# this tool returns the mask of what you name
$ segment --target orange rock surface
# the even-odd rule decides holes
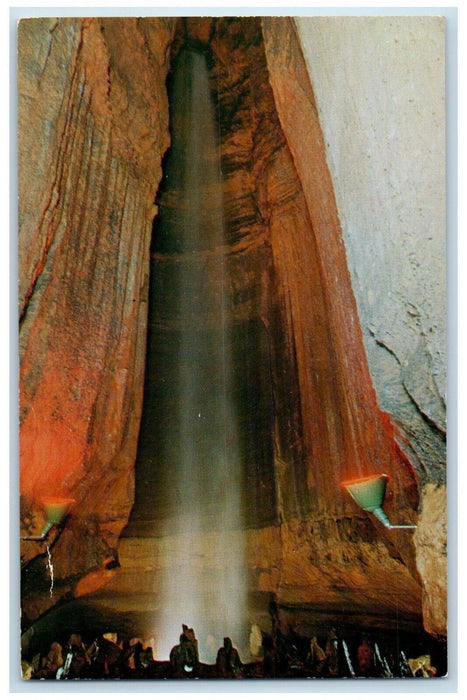
[[[232,314],[236,323],[255,323],[262,329],[249,368],[268,363],[267,383],[272,399],[270,424],[262,423],[273,450],[268,495],[248,525],[248,555],[253,593],[274,594],[300,618],[309,610],[335,611],[343,608],[370,625],[375,612],[390,622],[400,613],[411,625],[422,621],[422,605],[431,632],[442,633],[443,621],[430,615],[432,579],[420,561],[411,534],[387,531],[364,514],[341,487],[344,479],[379,472],[391,476],[385,507],[392,522],[416,522],[419,503],[418,476],[396,443],[391,419],[379,410],[367,364],[313,92],[291,18],[179,21],[160,18],[100,19],[22,20],[19,30],[19,151],[20,472],[22,534],[36,533],[44,523],[39,501],[46,496],[72,496],[77,503],[53,549],[56,590],[52,598],[34,587],[35,559],[41,551],[36,543],[23,542],[24,616],[28,623],[67,593],[79,596],[105,586],[111,597],[130,590],[142,593],[142,572],[150,570],[156,594],[159,561],[139,562],[138,538],[119,541],[134,502],[134,469],[143,403],[151,232],[164,155],[169,144],[166,80],[171,58],[186,36],[210,46],[213,84],[218,92]],[[105,564],[119,553],[123,568],[113,577]],[[175,259],[161,256],[158,262],[169,270]]]

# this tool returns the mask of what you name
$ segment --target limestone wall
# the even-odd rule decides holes
[[[312,17],[297,19],[296,23],[315,93],[347,251],[347,257],[364,336],[368,360],[380,407],[391,415],[422,480],[435,481],[443,480],[445,457],[445,405],[446,381],[445,322],[445,214],[444,25],[443,18],[433,17]]]

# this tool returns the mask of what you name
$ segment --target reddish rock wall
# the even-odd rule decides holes
[[[22,534],[40,531],[44,521],[41,500],[44,496],[72,496],[76,501],[69,526],[53,550],[55,579],[77,577],[115,555],[120,532],[128,517],[133,498],[133,467],[141,409],[145,349],[149,250],[155,195],[161,175],[161,158],[168,145],[168,111],[165,84],[167,68],[166,51],[172,36],[172,21],[156,18],[142,23],[137,19],[23,20],[19,26],[19,149],[20,406],[20,470]],[[21,552],[25,562],[34,557],[41,545],[25,541]],[[134,83],[135,64],[141,79]]]
[[[325,160],[325,148],[312,89],[295,30],[294,22],[267,18],[263,23],[268,64],[279,117],[299,174],[316,238],[330,309],[328,316],[333,346],[336,354],[338,373],[345,377],[343,384],[347,388],[340,406],[348,405],[351,411],[342,410],[343,422],[350,416],[345,439],[349,448],[349,435],[361,435],[357,440],[359,455],[356,461],[365,472],[369,464],[377,464],[395,479],[394,502],[398,506],[391,520],[401,522],[409,516],[410,509],[404,513],[404,501],[415,504],[409,469],[395,465],[408,462],[395,446],[395,442],[406,444],[403,434],[394,433],[394,420],[379,411],[362,346],[362,336],[353,294],[345,294],[350,286],[341,231],[336,209],[333,190]],[[433,531],[434,537],[430,546],[424,546],[427,513],[432,508],[424,502],[421,508],[424,516],[413,542],[409,539],[403,546],[416,547],[416,575],[422,586],[424,623],[431,634],[446,637],[446,613],[447,587],[446,564],[446,514],[443,493],[433,496],[431,484],[426,492],[436,503],[436,515],[426,533]],[[433,551],[438,551],[437,566],[433,567]],[[397,547],[401,553],[401,538],[399,533]],[[289,105],[301,105],[296,113]],[[338,454],[338,446],[334,445],[332,455]],[[422,471],[419,476],[422,480],[426,476]],[[414,445],[407,445],[408,450],[414,449]],[[340,275],[333,275],[338,268]]]
[[[79,596],[107,583],[113,572],[105,566],[117,554],[119,534],[128,519],[133,500],[133,469],[142,407],[151,226],[163,155],[168,145],[168,110],[165,86],[170,50],[183,40],[182,24],[156,19],[25,21],[20,25],[20,215],[21,481],[23,533],[41,530],[40,498],[50,495],[71,495],[77,502],[65,530],[53,549],[56,585],[52,599],[43,572],[41,593],[34,584],[43,560],[33,560],[41,545],[24,542],[23,611],[29,621],[72,589]],[[249,556],[252,591],[279,595],[279,600],[302,611],[311,605],[329,611],[345,608],[368,621],[375,607],[389,623],[400,613],[415,624],[421,619],[421,588],[411,534],[386,531],[363,514],[341,488],[343,479],[379,471],[392,476],[385,506],[393,522],[415,521],[418,503],[417,477],[395,442],[390,421],[379,411],[369,373],[311,86],[291,21],[268,18],[261,20],[193,20],[186,26],[195,40],[212,43],[213,81],[220,103],[226,222],[229,233],[232,313],[237,322],[256,320],[266,330],[252,360],[267,357],[271,367],[273,468],[277,498],[276,524],[249,531]],[[122,572],[105,588],[112,596],[138,586],[142,579],[130,541],[123,544]]]

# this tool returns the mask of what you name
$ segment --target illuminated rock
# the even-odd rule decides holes
[[[164,356],[146,358],[157,380],[174,351],[169,341],[177,319],[163,317],[168,301],[157,297],[157,284],[191,261],[171,248],[150,253],[155,200],[163,174],[163,158],[169,145],[169,113],[165,81],[173,58],[187,37],[181,19],[25,20],[19,29],[20,382],[22,531],[33,531],[42,497],[72,497],[77,503],[53,549],[55,583],[53,600],[36,585],[41,576],[36,543],[23,544],[23,620],[26,625],[63,597],[101,591],[118,609],[132,610],[143,595],[157,603],[158,581],[179,533],[160,534],[156,529],[171,516],[157,500],[157,479],[170,480],[172,465],[160,458],[159,471],[152,473],[143,450],[137,457],[138,435],[153,427],[158,405],[155,399],[149,423],[142,419],[147,327],[157,322],[168,338]],[[261,606],[274,593],[293,623],[337,617],[343,609],[355,625],[392,624],[396,618],[413,630],[422,624],[422,608],[430,633],[443,628],[432,612],[444,582],[433,583],[419,535],[387,531],[361,512],[340,486],[343,480],[378,472],[391,476],[384,506],[392,522],[417,522],[420,475],[400,448],[392,419],[379,409],[367,362],[314,96],[292,19],[191,20],[185,27],[190,41],[210,46],[211,84],[219,117],[233,359],[243,467],[250,593],[260,603],[253,607],[261,623]],[[212,560],[209,532],[199,536],[198,548],[209,566],[223,566]],[[198,251],[198,260],[209,272],[214,251]],[[156,317],[148,316],[150,270],[156,293],[151,305]],[[108,569],[117,554],[122,568]],[[162,419],[153,433],[166,429]]]

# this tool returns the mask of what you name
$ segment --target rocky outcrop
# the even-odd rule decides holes
[[[445,18],[440,16],[410,17],[297,17],[296,24],[314,90],[335,192],[370,370],[381,408],[390,414],[423,482],[437,483],[445,478],[446,448],[446,261],[445,124]]]
[[[446,479],[446,296],[445,127],[445,18],[437,16],[409,17],[344,17],[297,18],[295,22],[315,94],[328,162],[332,176],[352,280],[370,371],[380,407],[387,412],[396,428],[395,437],[416,468],[421,485],[435,488]],[[424,601],[446,597],[445,553],[434,590],[423,573]],[[436,528],[438,544],[446,539],[442,515]],[[438,617],[436,605],[428,615],[426,604],[424,617]],[[441,625],[438,633],[445,635],[445,628]]]
[[[422,508],[419,520],[419,524],[414,539],[417,566],[423,585],[422,602],[424,626],[427,631],[434,636],[445,640],[447,633],[447,495],[445,485],[427,484],[423,491]]]
[[[428,616],[430,582],[409,533],[387,531],[358,509],[341,486],[343,480],[376,472],[391,476],[385,507],[393,522],[416,522],[419,498],[418,475],[398,445],[392,423],[379,408],[368,367],[314,96],[292,19],[165,19],[26,21],[20,27],[20,127],[22,151],[20,155],[21,251],[21,484],[23,532],[37,531],[42,497],[70,495],[77,501],[68,524],[52,549],[56,590],[50,591],[37,543],[24,543],[23,608],[27,622],[66,594],[80,596],[106,585],[101,594],[117,601],[119,596],[157,592],[158,572],[171,564],[169,553],[178,533],[156,538],[158,522],[172,516],[157,499],[174,466],[157,449],[157,437],[168,430],[159,413],[176,334],[183,331],[183,319],[168,316],[169,300],[162,295],[183,266],[202,265],[207,275],[219,250],[192,250],[187,254],[171,248],[170,236],[149,250],[163,155],[169,145],[166,76],[184,42],[207,54],[219,124],[229,308],[235,393],[243,469],[250,593],[265,599],[272,594],[289,609],[292,622],[320,611],[331,618],[343,610],[362,624],[392,625],[401,614],[414,630],[422,621],[422,590]],[[209,533],[200,535],[198,547],[209,560]],[[165,343],[150,344],[154,333],[161,333]],[[147,326],[151,335],[145,359]],[[136,495],[132,490],[136,462]]]
[[[173,21],[161,19],[147,21],[108,19],[103,20],[45,19],[23,20],[19,26],[19,205],[20,421],[20,470],[22,534],[40,531],[44,521],[42,498],[72,495],[76,502],[66,530],[52,550],[57,598],[45,591],[46,606],[58,598],[60,580],[78,578],[116,555],[119,534],[127,520],[133,500],[133,468],[141,410],[146,332],[149,253],[155,194],[161,175],[161,159],[168,146],[168,111],[165,80],[168,67],[166,51],[172,36]],[[25,563],[36,556],[41,545],[24,541],[21,554]],[[27,597],[23,601],[24,619],[35,616]],[[140,66],[141,81],[134,85],[134,62]]]

